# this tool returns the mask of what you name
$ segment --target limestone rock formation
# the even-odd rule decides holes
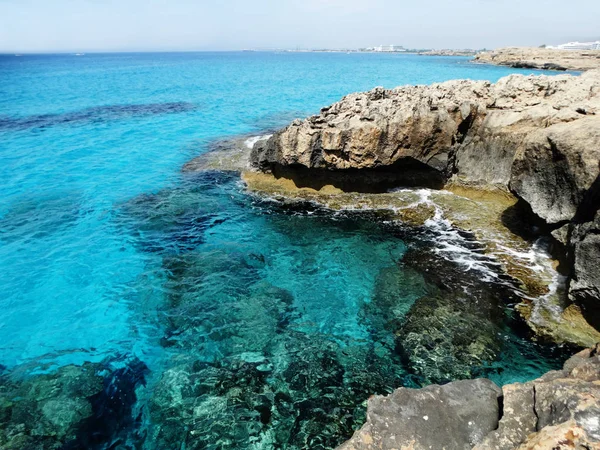
[[[510,179],[512,163],[519,148],[533,131],[559,124],[566,128],[576,123],[580,130],[598,123],[596,114],[600,109],[600,71],[593,71],[580,76],[529,76],[514,75],[501,79],[496,85],[481,81],[455,80],[428,86],[407,86],[389,90],[378,88],[365,93],[352,94],[304,121],[296,120],[268,140],[257,144],[252,151],[251,162],[264,170],[291,167],[336,171],[352,169],[374,169],[396,172],[422,170],[434,170],[465,182],[491,185],[506,186]],[[580,138],[575,129],[570,135]],[[585,125],[578,123],[582,119],[588,119]]]
[[[525,68],[555,70],[566,71],[564,70],[582,71],[600,68],[600,50],[564,50],[544,48],[521,47],[519,48],[503,48],[492,51],[480,52],[475,57],[475,62],[509,66],[517,68]]]
[[[375,396],[369,400],[367,423],[354,436],[351,440],[341,446],[339,450],[380,449],[443,449],[469,449],[496,427],[498,421],[500,389],[491,381],[484,379],[458,381],[441,386],[431,385],[422,389],[399,388],[387,397]]]
[[[440,187],[447,183],[489,189],[510,190],[566,248],[569,258],[571,283],[570,298],[580,305],[590,321],[598,321],[598,307],[600,248],[593,219],[600,205],[599,163],[600,159],[600,70],[592,70],[581,75],[539,76],[510,75],[493,84],[481,81],[456,80],[429,86],[407,86],[389,90],[378,88],[366,93],[351,94],[306,120],[297,120],[253,148],[250,160],[255,167],[293,180],[297,186],[317,187],[331,185],[346,191],[381,192],[398,185]]]
[[[600,449],[600,345],[578,353],[565,363],[563,370],[550,372],[531,382],[506,385],[500,390],[494,383],[484,379],[453,382],[443,386],[433,385],[419,390],[400,388],[387,397],[375,396],[369,400],[367,422],[349,441],[341,446],[341,450],[404,449],[447,449],[501,450],[520,449],[552,450],[557,449]]]

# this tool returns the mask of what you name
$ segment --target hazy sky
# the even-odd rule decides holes
[[[600,38],[600,0],[305,0],[299,1],[271,0],[0,0],[0,52],[77,51],[211,50],[231,50],[247,48],[352,48],[394,43],[412,48],[491,48],[500,46],[554,44],[569,40]]]

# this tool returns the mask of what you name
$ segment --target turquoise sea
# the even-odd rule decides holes
[[[183,174],[182,164],[235,135],[263,135],[298,117],[304,117],[354,91],[465,78],[495,81],[505,75],[532,71],[471,64],[468,58],[381,54],[230,52],[226,53],[112,54],[0,56],[0,362],[5,378],[18,373],[19,380],[60,372],[63,367],[86,364],[118,385],[115,373],[128,375],[130,408],[111,408],[95,415],[89,430],[104,429],[93,442],[83,443],[80,432],[70,448],[331,448],[348,438],[364,418],[364,401],[372,394],[467,376],[485,375],[500,383],[531,379],[563,362],[562,350],[534,342],[512,313],[513,295],[449,265],[435,266],[442,281],[431,280],[417,261],[436,239],[432,231],[410,229],[370,214],[336,214],[308,205],[283,205],[247,194],[237,175],[217,172]],[[475,286],[468,298],[495,296],[491,313],[477,318],[485,331],[493,322],[494,356],[478,364],[460,355],[455,361],[471,361],[465,374],[449,360],[417,367],[400,347],[419,332],[394,333],[415,301],[429,294],[449,298],[453,280]],[[471,306],[461,304],[452,317],[469,317]],[[436,348],[434,338],[424,349],[426,356]],[[136,416],[130,421],[114,415]]]

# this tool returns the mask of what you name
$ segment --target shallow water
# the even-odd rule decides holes
[[[137,392],[134,411],[139,420],[123,420],[99,434],[104,439],[92,445],[104,449],[112,439],[141,442],[148,448],[225,448],[331,448],[349,436],[365,416],[363,403],[372,393],[384,393],[401,385],[413,386],[484,374],[501,383],[530,379],[561,364],[562,351],[533,343],[513,315],[511,294],[491,284],[481,286],[455,264],[435,268],[441,275],[434,280],[421,263],[434,253],[435,230],[411,229],[389,222],[383,213],[352,212],[336,213],[309,205],[283,205],[249,196],[236,175],[213,172],[182,174],[183,163],[206,151],[216,138],[241,134],[260,134],[310,113],[352,91],[463,78],[495,80],[510,73],[526,71],[470,64],[467,58],[420,57],[412,55],[256,53],[161,54],[0,56],[0,303],[0,364],[22,377],[86,362],[97,364],[99,374],[113,373],[103,367],[121,361],[138,371],[125,384]],[[489,334],[471,337],[492,351],[456,341],[423,343],[422,335],[434,336],[462,314]],[[443,314],[439,328],[418,322],[408,332],[403,324],[417,300],[430,298]],[[450,279],[473,283],[466,295],[458,295]],[[94,416],[96,425],[114,414],[133,414],[130,407]],[[479,302],[491,305],[484,316],[468,314]],[[449,348],[453,358],[440,358],[431,348]],[[454,304],[439,304],[450,297]]]

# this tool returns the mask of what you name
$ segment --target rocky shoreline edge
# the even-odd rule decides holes
[[[600,345],[582,351],[570,358],[564,365],[563,370],[549,372],[540,378],[530,382],[505,385],[502,389],[489,380],[483,379],[456,381],[442,386],[433,385],[420,389],[399,388],[388,396],[375,396],[369,399],[366,424],[348,441],[338,448],[342,450],[401,449],[419,450],[424,449],[464,449],[485,450],[534,449],[538,450],[575,449],[600,449]]]
[[[566,50],[542,48],[522,47],[517,47],[513,48],[502,48],[490,51],[481,52],[475,55],[473,62],[507,66],[517,68],[565,71],[585,71],[589,70],[600,69],[600,50]]]
[[[561,271],[566,277],[567,297],[562,309],[571,304],[580,309],[591,326],[600,329],[600,176],[600,71],[590,71],[582,75],[534,76],[510,75],[493,84],[481,81],[458,80],[427,86],[409,86],[388,90],[377,88],[369,92],[348,95],[338,103],[322,109],[320,114],[304,120],[298,120],[253,147],[250,160],[258,175],[245,175],[251,189],[281,191],[282,180],[287,180],[291,187],[331,194],[347,192],[384,193],[398,186],[435,189],[450,188],[512,196],[515,200],[501,215],[499,228],[523,234],[521,230],[512,230],[510,213],[530,225],[532,234],[549,237]]]

